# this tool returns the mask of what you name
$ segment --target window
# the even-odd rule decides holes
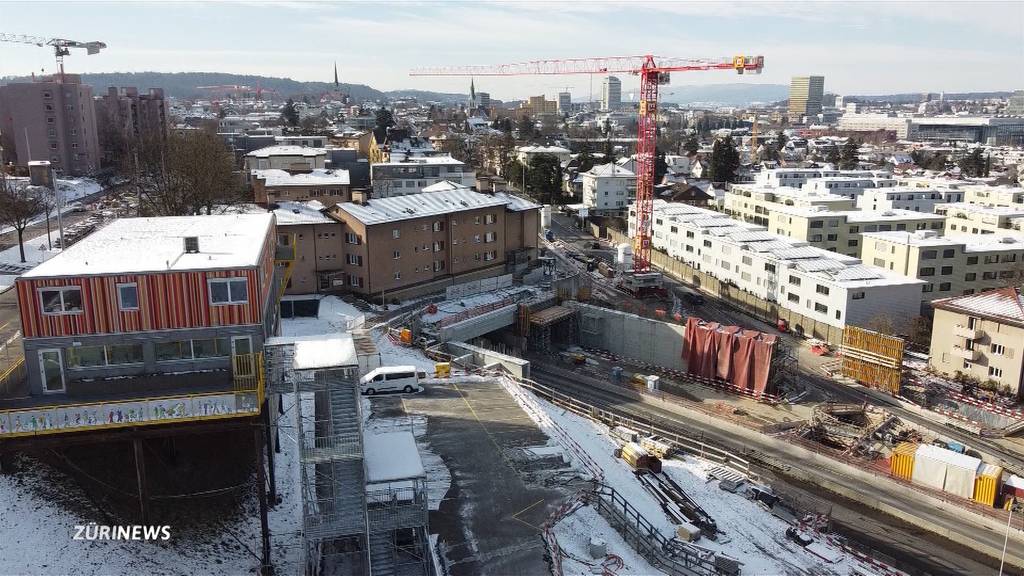
[[[974,265],[978,264],[978,260],[979,260],[977,256],[971,256],[967,258],[967,265]]]
[[[886,263],[885,259],[875,257],[873,260],[873,265],[884,268]]]
[[[479,235],[474,235],[473,242],[476,243],[480,243],[481,241],[481,235],[477,234]]]
[[[484,242],[488,243],[493,242],[496,240],[496,233],[494,232],[487,232],[484,237]]]
[[[790,275],[788,279],[789,283],[795,286],[800,286],[801,284],[801,279],[798,277],[791,275]]]
[[[398,228],[394,228],[392,231],[392,238],[395,239],[399,239],[401,236],[401,230]]]
[[[496,221],[496,215],[492,213],[493,214],[486,214],[484,218],[484,223],[487,224],[494,224]]]
[[[362,266],[362,256],[354,254],[346,254],[346,261],[348,265]]]
[[[138,364],[144,362],[142,344],[124,344],[122,345],[96,346],[74,346],[65,349],[65,355],[69,368],[86,368],[113,365]]]
[[[482,258],[486,261],[491,261],[496,259],[496,251],[491,251],[487,252],[484,252],[484,257]]]
[[[837,234],[833,234],[827,234],[826,238],[828,242],[829,241],[837,241]]]
[[[393,259],[395,259],[396,260],[401,258],[401,255],[399,250],[394,250],[393,253]]]
[[[752,258],[749,256],[742,256],[742,262],[743,264],[748,266],[752,265]]]
[[[138,288],[136,283],[117,284],[119,307],[122,310],[139,310]]]
[[[474,223],[475,225],[479,225],[481,222],[481,217],[479,216],[474,216]]]
[[[993,355],[1001,356],[1005,355],[1005,346],[1000,344],[992,343],[990,346],[990,350]]]
[[[996,272],[992,271],[986,271],[988,272],[983,272],[983,276],[982,276],[984,280],[993,280],[997,278],[997,276]]]
[[[1002,376],[1002,370],[1003,369],[991,366],[988,369],[988,375],[996,380]]]
[[[935,268],[933,267],[926,267],[920,269],[919,276],[934,276],[935,274]]]
[[[829,295],[830,291],[828,287],[823,285],[818,284],[817,286],[816,284],[816,292],[819,294],[825,295]]]
[[[441,260],[443,261],[434,261],[433,264],[433,272],[437,272],[445,270],[445,261]]]
[[[349,281],[349,285],[355,287],[361,287],[363,283],[363,279],[352,274],[348,275]]]
[[[435,232],[439,232],[444,231],[444,222],[442,221],[435,221],[433,224],[433,231]]]
[[[811,242],[821,242],[822,240],[822,235],[820,234],[816,234],[811,236]]]
[[[815,302],[814,307],[815,311],[821,313],[827,313],[828,311],[828,307],[820,303]]]
[[[922,286],[922,292],[925,293],[930,293],[934,291],[934,285],[930,283],[929,283]]]
[[[776,270],[775,264],[771,263],[765,263],[764,267],[765,271],[775,274]]]
[[[433,250],[434,252],[438,252],[444,250],[445,246],[445,242],[443,241],[435,241],[433,244]]]
[[[67,287],[45,288],[39,290],[39,294],[42,307],[42,313],[48,315],[71,314],[80,313],[82,310],[82,303],[81,288],[76,286],[72,287]]]
[[[824,221],[811,221],[809,225],[809,228],[815,229],[824,227]]]
[[[945,249],[943,252],[943,258],[950,258],[954,257],[955,250],[953,249]]]
[[[977,274],[973,272],[969,273],[966,273],[964,277],[965,281],[975,281],[977,277]]]
[[[396,271],[395,273],[394,271],[393,279],[396,280],[400,280],[401,278],[401,273],[400,271]]]
[[[980,319],[975,317],[969,317],[968,320],[968,328],[973,330],[977,328],[980,321]]]
[[[790,302],[793,302],[799,304],[800,300],[800,298],[798,294],[791,292],[790,292],[787,297]]]
[[[848,247],[854,247],[858,246],[859,242],[857,239],[851,239],[847,242]]]
[[[945,292],[950,290],[951,288],[951,283],[947,282],[944,282],[939,284],[939,288],[938,288],[940,292]]]
[[[862,291],[851,292],[851,298],[854,300],[864,299],[865,297],[865,293],[866,292]]]
[[[937,250],[925,250],[921,252],[921,260],[934,260],[937,256]]]
[[[345,234],[345,239],[346,243],[356,245],[361,244],[360,237],[354,233],[349,232]]]
[[[137,364],[143,362],[143,348],[141,344],[125,344],[121,345],[114,345],[106,346],[107,365],[130,364]]]
[[[849,227],[849,231],[852,235],[853,234],[859,233],[859,226],[851,226]]]
[[[225,278],[209,279],[208,284],[210,295],[210,303],[215,305],[222,304],[240,304],[248,302],[248,283],[247,278],[238,277],[234,278]]]

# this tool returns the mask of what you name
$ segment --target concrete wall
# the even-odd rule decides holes
[[[684,325],[673,324],[596,306],[566,301],[565,305],[576,309],[578,313],[580,344],[585,347],[600,348],[620,356],[675,369],[685,369],[686,365],[682,357],[683,336],[685,331]]]
[[[496,364],[501,366],[514,376],[524,378],[530,378],[530,361],[502,354],[462,342],[451,341],[446,343],[447,352],[457,359],[463,358],[463,362],[468,362],[475,366],[483,367]]]
[[[490,311],[457,323],[442,327],[438,330],[437,337],[441,342],[470,340],[496,330],[512,325],[516,320],[518,304],[510,304],[510,305],[496,310]]]

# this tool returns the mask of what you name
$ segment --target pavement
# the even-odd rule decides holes
[[[374,416],[399,417],[406,415],[421,415],[427,418],[427,432],[423,437],[432,451],[440,456],[451,473],[451,487],[437,510],[430,514],[430,532],[439,534],[452,576],[483,574],[543,574],[548,572],[543,553],[540,527],[550,514],[562,504],[573,491],[575,474],[558,458],[525,458],[523,448],[547,445],[548,438],[499,384],[488,382],[428,386],[422,393],[410,396],[373,398]]]

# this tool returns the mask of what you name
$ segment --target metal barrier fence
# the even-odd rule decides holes
[[[0,374],[0,397],[9,398],[14,396],[18,387],[25,381],[27,375],[24,357],[18,359],[10,366]]]

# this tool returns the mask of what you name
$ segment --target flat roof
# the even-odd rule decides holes
[[[1019,207],[993,206],[982,204],[961,202],[955,203],[947,203],[936,207],[936,209],[942,209],[948,211],[955,210],[974,213],[1002,216],[1024,216],[1024,206]]]
[[[318,148],[293,145],[280,145],[262,148],[255,150],[246,154],[247,157],[266,158],[273,156],[297,156],[312,157],[322,155],[326,155],[327,151],[325,148]]]
[[[313,200],[306,202],[281,202],[277,203],[277,208],[272,211],[276,217],[278,226],[282,226],[312,224],[328,224],[337,222],[323,213],[325,206],[318,201]]]
[[[116,220],[26,273],[21,277],[34,278],[77,276],[242,268],[258,266],[266,238],[275,221],[272,213],[257,214],[237,214],[140,218],[124,218]],[[184,237],[198,237],[199,253],[184,253]]]
[[[349,367],[358,365],[357,356],[352,337],[346,335],[332,334],[298,340],[294,344],[293,370],[310,370]]]
[[[264,180],[264,186],[271,187],[303,186],[322,185],[350,185],[349,171],[340,169],[315,169],[310,172],[293,174],[281,169],[267,169],[265,170],[252,170],[252,176]]]
[[[425,477],[425,473],[415,440],[414,435],[408,431],[375,434],[371,433],[364,433],[364,463],[366,474],[366,480],[368,484],[405,480]]]
[[[367,225],[398,221],[490,207],[504,206],[509,202],[506,198],[479,193],[468,189],[437,192],[426,192],[388,198],[372,199],[360,204],[350,202],[336,204],[335,208],[345,212]]]

